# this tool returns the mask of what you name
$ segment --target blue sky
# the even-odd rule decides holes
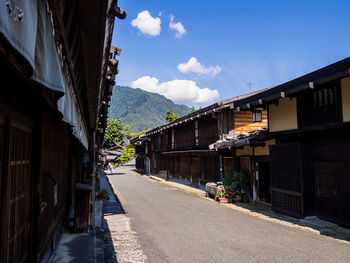
[[[213,102],[249,92],[247,83],[251,82],[253,91],[282,83],[347,57],[350,55],[350,1],[304,1],[246,1],[224,0],[213,1],[201,0],[119,0],[119,6],[127,11],[127,19],[116,21],[112,44],[122,49],[119,66],[120,72],[117,78],[117,84],[136,87],[162,94],[178,103],[199,106],[205,106]],[[170,28],[170,22],[174,29]]]

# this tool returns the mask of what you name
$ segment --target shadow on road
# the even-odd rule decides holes
[[[102,228],[105,231],[102,233],[104,257],[104,263],[114,263],[118,262],[118,256],[114,248],[113,238],[112,237],[111,230],[108,225],[106,219],[103,217],[112,215],[125,214],[124,208],[122,206],[117,196],[110,185],[108,178],[105,173],[101,176],[101,180],[105,180],[104,184],[108,189],[111,194],[111,198],[103,205],[103,209]],[[114,173],[107,175],[124,174],[122,173]]]
[[[123,166],[130,167],[135,167],[135,164],[133,163],[126,163],[128,164],[124,164]]]
[[[333,238],[350,242],[350,230],[341,227],[328,221],[322,220],[314,216],[301,219],[294,218],[280,214],[271,210],[271,207],[268,205],[257,203],[243,203],[237,202],[229,205],[235,206],[245,212],[249,214],[250,213],[254,216],[260,217],[264,216],[270,221],[276,220],[275,222],[282,224],[291,224],[298,227],[307,227],[319,232],[322,235],[328,236]]]
[[[271,210],[271,206],[267,204],[263,203],[258,203],[254,202],[246,203],[236,202],[238,203],[228,204],[227,206],[247,214],[253,216],[284,225],[287,225],[299,228],[307,227],[318,232],[322,235],[345,241],[350,242],[350,230],[339,226],[328,221],[322,220],[314,216],[301,219],[291,217],[280,214]],[[184,186],[188,191],[189,187],[206,191],[204,186],[200,187],[191,184],[190,181],[182,180],[178,178],[174,177],[167,178],[166,175],[155,174],[154,176],[164,180],[177,183]],[[132,170],[139,173],[136,169]]]
[[[115,172],[113,173],[108,173],[108,176],[117,175],[123,175],[126,173],[121,173]]]

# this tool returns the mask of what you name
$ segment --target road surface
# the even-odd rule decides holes
[[[183,263],[208,262],[285,262],[350,262],[350,245],[328,237],[278,224],[244,214],[214,202],[209,201],[189,193],[183,191],[132,173],[133,165],[118,167],[113,175],[109,176],[110,183],[117,189],[118,196],[125,211],[130,220],[132,230],[136,231],[142,248],[147,258],[147,262],[179,262]]]

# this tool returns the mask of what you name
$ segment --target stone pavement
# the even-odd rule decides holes
[[[298,219],[280,214],[272,211],[270,206],[262,203],[234,203],[230,204],[220,204],[230,208],[255,217],[265,220],[294,228],[296,228],[314,233],[328,236],[336,239],[342,242],[350,242],[350,230],[341,227],[333,223],[321,219],[315,216],[307,217],[302,219]],[[139,174],[135,171],[133,171],[136,175],[145,176],[151,179],[159,182],[191,193],[199,196],[209,201],[215,202],[213,199],[206,197],[206,193],[204,189],[191,186],[188,182],[179,180],[172,178],[166,180],[166,176],[162,175],[152,175],[148,176]]]
[[[143,252],[139,243],[136,233],[131,228],[129,219],[126,215],[116,195],[118,189],[113,189],[109,183],[108,179],[104,173],[101,177],[101,189],[107,189],[111,194],[111,198],[104,204],[103,211],[104,216],[102,220],[102,231],[104,231],[103,243],[104,259],[104,263],[113,263],[117,262],[122,263],[126,262],[141,263],[146,262],[146,257]]]
[[[50,263],[125,263],[129,262],[138,263],[142,263],[146,262],[146,257],[142,250],[135,232],[131,230],[129,218],[125,214],[124,210],[115,194],[116,189],[112,189],[105,172],[101,172],[100,183],[101,189],[107,189],[111,194],[109,199],[102,207],[102,202],[97,202],[97,207],[95,217],[95,228],[89,233],[76,234],[67,232],[62,235],[58,246],[48,261]]]

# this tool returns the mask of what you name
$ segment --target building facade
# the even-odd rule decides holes
[[[249,173],[250,181],[249,198],[252,202],[257,200],[270,203],[273,210],[299,218],[314,215],[334,222],[346,227],[350,227],[350,176],[349,161],[350,143],[349,139],[350,117],[350,57],[321,69],[280,85],[249,94],[222,101],[170,123],[153,129],[138,139],[139,149],[144,153],[137,156],[137,166],[149,173],[165,170],[167,174],[190,179],[193,184],[222,180],[223,176],[228,175],[237,169]],[[198,149],[201,130],[208,139],[202,149]],[[157,148],[157,142],[163,142],[168,148]],[[199,153],[198,150],[205,150],[206,160],[203,153]],[[180,150],[175,148],[181,144]],[[160,156],[166,156],[163,160]]]
[[[43,1],[30,0],[26,1],[0,1],[0,200],[0,262],[45,262],[56,245],[64,227],[72,227],[72,231],[86,231],[94,222],[94,198],[95,176],[97,172],[97,153],[103,139],[108,101],[105,90],[109,90],[115,73],[107,71],[110,61],[110,46],[115,16],[124,17],[124,11],[117,7],[117,1],[65,1]]]

